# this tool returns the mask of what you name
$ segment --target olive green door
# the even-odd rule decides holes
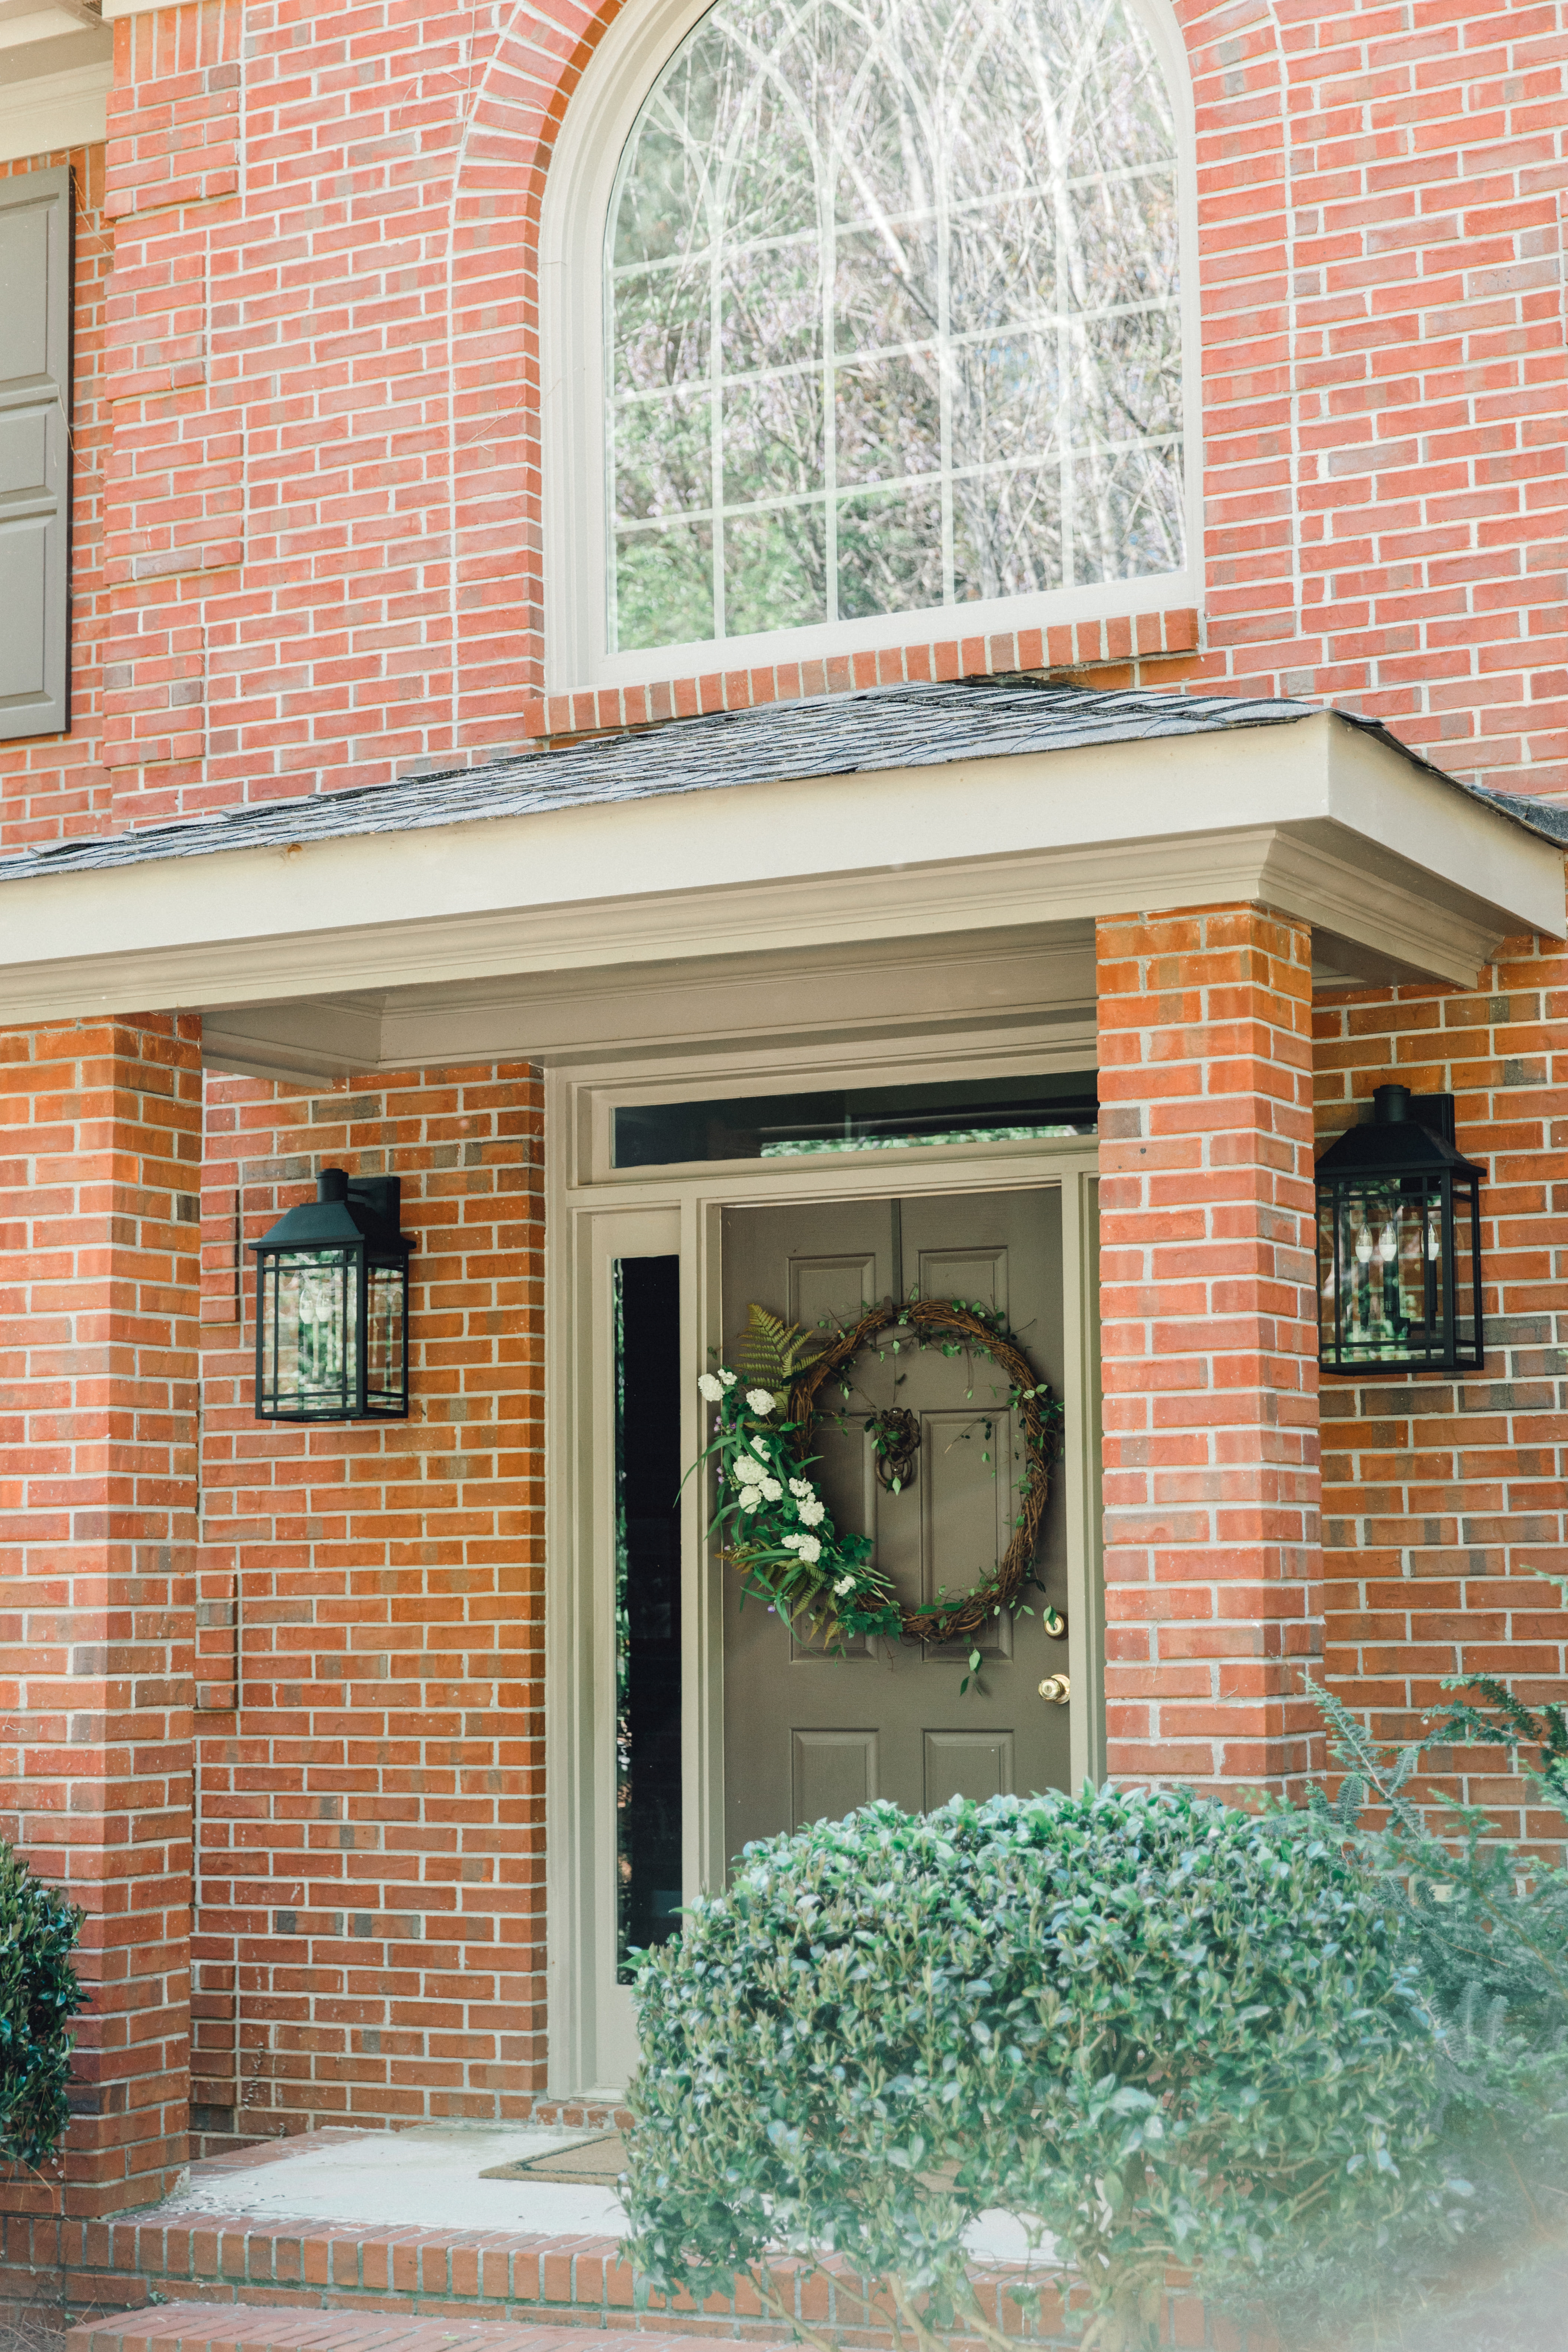
[[[982,1665],[961,1695],[969,1645],[928,1651],[911,1641],[865,1643],[846,1658],[821,1655],[724,1573],[725,1831],[731,1857],[748,1842],[885,1797],[909,1811],[927,1811],[957,1793],[976,1798],[1067,1785],[1069,1707],[1040,1696],[1040,1683],[1067,1674],[1067,1643],[1047,1633],[1047,1605],[1066,1611],[1065,1516],[1060,1481],[1055,1479],[1035,1561],[1039,1584],[978,1637]],[[999,1310],[1034,1365],[1060,1398],[1064,1375],[1060,1192],[1043,1189],[726,1211],[723,1224],[723,1325],[731,1348],[752,1300],[805,1328],[850,1325],[867,1305],[895,1297],[954,1298]],[[1024,1464],[1021,1435],[1005,1408],[1006,1379],[984,1354],[948,1356],[893,1333],[856,1360],[847,1401],[830,1385],[813,1441],[819,1486],[838,1526],[868,1533],[905,1605],[969,1588],[993,1572],[1011,1537]],[[866,1417],[895,1404],[910,1411],[921,1433],[912,1477],[895,1494],[879,1482]]]

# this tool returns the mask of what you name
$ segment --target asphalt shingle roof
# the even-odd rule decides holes
[[[360,835],[406,832],[595,803],[810,778],[1291,724],[1314,715],[1321,706],[1299,701],[1144,690],[1102,692],[1025,680],[982,680],[894,686],[673,720],[656,727],[349,790],[233,806],[216,814],[108,836],[77,837],[0,858],[0,881]],[[1445,780],[1556,842],[1568,842],[1568,811]],[[1375,721],[1346,711],[1338,715],[1429,766]]]

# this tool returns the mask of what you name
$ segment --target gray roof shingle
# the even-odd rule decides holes
[[[1142,689],[1104,692],[1020,679],[981,679],[942,684],[893,686],[672,720],[655,727],[360,788],[237,805],[210,814],[108,836],[77,837],[0,857],[0,881],[330,839],[434,828],[570,806],[809,778],[1295,723],[1316,714],[1321,706],[1304,702]],[[1444,779],[1554,841],[1568,841],[1568,811],[1462,785]],[[1376,722],[1348,712],[1338,715],[1430,766]]]

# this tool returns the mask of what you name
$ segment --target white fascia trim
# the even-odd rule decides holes
[[[21,161],[69,148],[103,142],[107,135],[107,98],[113,78],[112,58],[105,58],[63,72],[0,82],[0,162]]]
[[[163,7],[181,4],[181,0],[101,0],[102,15],[106,22],[111,22],[121,18],[153,13]]]
[[[372,835],[0,881],[0,999],[11,1022],[125,1011],[262,1003],[516,973],[820,946],[1262,898],[1413,968],[1466,983],[1506,935],[1564,932],[1563,852],[1328,712],[1287,726],[597,803],[405,833]]]

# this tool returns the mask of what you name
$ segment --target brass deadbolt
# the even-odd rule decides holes
[[[1070,1698],[1070,1677],[1067,1673],[1049,1675],[1038,1684],[1038,1695],[1047,1702],[1059,1705],[1067,1705]]]

